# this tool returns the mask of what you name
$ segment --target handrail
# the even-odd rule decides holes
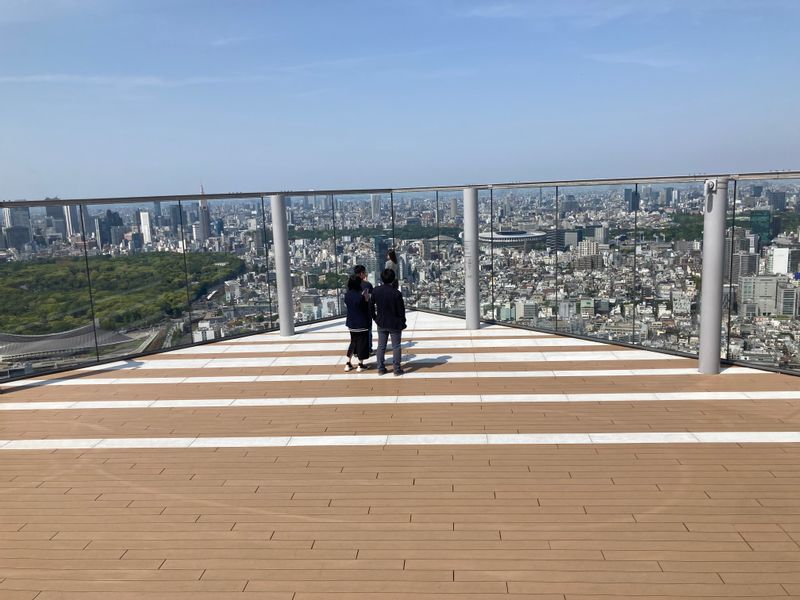
[[[430,186],[307,190],[289,190],[191,194],[145,196],[106,197],[0,201],[1,208],[48,206],[58,206],[79,204],[88,205],[106,205],[154,202],[173,202],[205,200],[236,200],[259,199],[264,196],[280,194],[295,197],[380,194],[426,192],[459,191],[469,187],[480,189],[523,189],[530,188],[603,186],[622,185],[702,182],[710,178],[724,178],[741,181],[754,180],[800,179],[800,170],[771,171],[718,174],[700,174],[668,176],[562,180],[484,183],[469,183],[457,185],[438,185]]]

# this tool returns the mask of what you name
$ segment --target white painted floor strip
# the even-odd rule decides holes
[[[21,380],[4,384],[5,388],[57,386],[138,385],[173,385],[199,383],[251,383],[317,381],[352,381],[358,379],[394,379],[392,374],[379,375],[375,369],[360,373],[292,375],[160,377],[74,378],[33,379]],[[482,378],[527,378],[531,379],[585,377],[617,377],[663,375],[680,376],[701,376],[695,368],[666,368],[662,369],[597,370],[549,370],[527,371],[446,371],[410,370],[402,378],[407,379],[447,379]],[[737,367],[733,367],[721,372],[724,375],[746,374],[751,375],[760,374],[769,375],[769,372]],[[413,368],[413,364],[404,363],[405,368]]]
[[[556,362],[632,361],[651,360],[662,361],[681,360],[682,357],[636,350],[632,351],[595,350],[576,352],[531,351],[527,352],[462,352],[448,354],[445,350],[437,353],[419,352],[415,349],[403,351],[402,358],[403,363],[408,365],[416,363],[442,364]],[[331,366],[344,365],[346,360],[344,351],[339,355],[316,356],[312,353],[307,356],[267,356],[224,358],[203,358],[201,353],[182,356],[198,356],[194,358],[142,359],[124,361],[118,361],[104,365],[94,365],[75,370],[84,372],[163,369],[241,368],[256,367],[254,368],[300,366]],[[389,363],[393,362],[392,353],[387,351],[384,359]],[[375,359],[368,359],[367,364],[376,365]]]
[[[732,444],[767,443],[800,443],[800,431],[771,431],[683,432],[648,432],[599,433],[558,433],[536,434],[526,433],[482,434],[363,435],[317,436],[144,438],[0,440],[0,450],[106,449],[185,448],[266,447],[357,446],[432,445],[536,445],[569,444],[653,444],[719,443]]]
[[[101,409],[187,408],[254,407],[403,404],[441,404],[464,403],[488,404],[499,403],[546,403],[579,402],[584,403],[607,402],[708,401],[722,400],[729,401],[775,401],[800,400],[800,391],[700,392],[649,393],[517,394],[451,395],[412,395],[364,396],[249,398],[209,399],[141,400],[76,401],[50,402],[10,402],[0,403],[0,411],[88,410]]]

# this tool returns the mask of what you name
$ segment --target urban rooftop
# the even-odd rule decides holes
[[[0,598],[35,600],[92,598],[441,599],[782,598],[800,597],[800,519],[798,513],[800,434],[800,171],[387,189],[300,191],[3,202],[0,246],[0,444]],[[402,343],[403,377],[380,376],[371,357],[366,372],[345,372],[344,284],[355,265],[365,265],[374,284],[390,249],[397,253],[399,286],[408,312]]]

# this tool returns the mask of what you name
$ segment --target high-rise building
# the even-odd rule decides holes
[[[373,221],[379,221],[381,217],[381,194],[370,194],[371,208],[371,217]]]
[[[63,207],[64,209],[64,215],[66,222],[67,235],[72,236],[80,234],[82,231],[82,225],[80,221],[80,207],[77,205],[68,205]]]
[[[11,207],[7,208],[3,208],[3,227],[22,227],[30,229],[30,210],[26,207]]]
[[[140,210],[139,214],[140,226],[140,231],[142,235],[144,245],[148,245],[152,243],[152,229],[151,224],[150,213],[145,210]]]
[[[639,194],[633,189],[625,188],[624,193],[624,200],[627,212],[636,212],[639,208]]]
[[[786,210],[786,191],[768,191],[767,193],[770,207],[773,211],[778,212],[782,212]]]
[[[751,188],[752,195],[754,198],[758,198],[762,196],[763,190],[763,185],[753,185]]]
[[[182,227],[185,227],[182,211],[182,206],[178,204],[170,205],[170,228],[173,233],[180,234]]]
[[[673,204],[674,196],[675,192],[674,188],[670,187],[665,187],[664,192],[665,206],[672,206]]]
[[[203,243],[211,236],[211,221],[206,199],[200,199],[199,204],[199,212],[198,219],[199,223],[198,232],[199,237],[196,238],[196,242]],[[307,200],[306,196],[303,200]]]
[[[458,214],[458,209],[457,198],[453,197],[450,202],[450,220],[456,222]]]
[[[758,266],[758,255],[754,253],[744,252],[735,252],[732,258],[732,265],[730,281],[733,284],[738,284],[741,277],[757,274]]]
[[[768,210],[753,210],[750,214],[750,228],[753,234],[758,235],[761,243],[764,244],[768,244],[773,240],[772,223],[772,213]]]
[[[153,223],[156,227],[161,225],[162,209],[160,201],[154,201],[153,206],[153,217],[154,215]]]

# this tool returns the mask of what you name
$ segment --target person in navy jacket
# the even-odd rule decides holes
[[[401,331],[406,328],[405,308],[402,293],[394,285],[396,277],[393,269],[386,268],[381,274],[382,285],[374,288],[370,304],[370,313],[377,326],[378,332],[378,346],[376,355],[377,359],[378,374],[385,374],[387,371],[385,367],[385,353],[389,336],[391,336],[393,353],[393,369],[395,375],[403,375],[404,371],[401,367]]]
[[[366,368],[364,362],[369,356],[369,333],[371,326],[371,322],[368,302],[362,290],[362,281],[360,277],[354,274],[349,277],[344,300],[347,310],[346,325],[350,332],[350,342],[347,352],[347,360],[344,371],[351,371],[353,367],[351,360],[354,353],[358,359],[357,371],[361,372]]]

